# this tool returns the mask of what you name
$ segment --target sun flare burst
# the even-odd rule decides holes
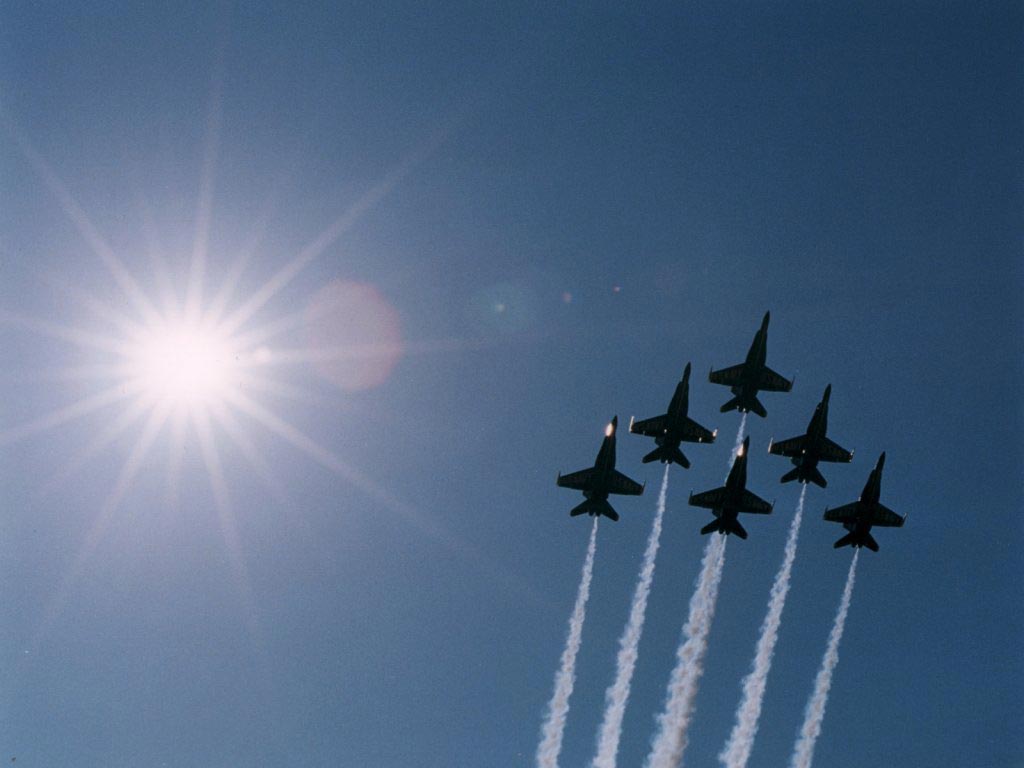
[[[180,408],[221,406],[238,384],[241,360],[236,343],[226,334],[213,327],[204,327],[183,323],[167,323],[144,329],[141,340],[128,349],[129,383],[145,397]]]
[[[79,308],[84,307],[94,322],[45,320],[0,308],[0,324],[17,327],[75,347],[89,356],[88,361],[40,373],[41,380],[73,380],[92,388],[73,401],[24,422],[0,426],[0,448],[94,417],[96,425],[88,442],[46,481],[43,492],[60,487],[91,460],[114,449],[121,437],[134,433],[107,495],[96,507],[91,523],[42,624],[48,626],[55,620],[72,587],[142,472],[165,472],[168,509],[178,508],[180,491],[196,484],[183,476],[186,454],[200,457],[229,559],[255,635],[259,635],[255,601],[249,583],[237,518],[225,472],[224,450],[240,458],[279,501],[285,498],[274,468],[261,454],[249,430],[264,431],[336,475],[349,486],[453,550],[462,550],[451,534],[285,418],[281,411],[282,400],[322,406],[326,399],[308,387],[309,373],[338,390],[353,392],[381,385],[407,348],[401,338],[397,312],[372,285],[329,279],[312,292],[307,305],[274,312],[272,302],[302,271],[338,241],[446,138],[447,129],[437,131],[306,242],[247,294],[238,289],[265,233],[272,210],[267,209],[252,229],[251,240],[238,246],[233,263],[224,264],[219,290],[210,290],[209,252],[219,101],[211,101],[192,249],[173,264],[165,258],[144,201],[143,229],[149,239],[151,284],[142,285],[127,264],[99,230],[81,204],[21,130],[8,126],[14,141],[118,292],[103,300],[78,286],[61,285]],[[162,444],[167,456],[152,459]],[[298,365],[305,376],[288,375]],[[423,350],[449,348],[443,343]]]

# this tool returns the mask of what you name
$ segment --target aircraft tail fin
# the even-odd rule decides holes
[[[700,532],[703,536],[712,532],[718,532],[725,535],[734,534],[743,539],[747,539],[747,533],[737,520],[728,520],[721,518],[717,518],[703,527]]]
[[[675,463],[685,468],[689,468],[692,465],[678,447],[674,448],[664,446],[660,446],[644,456],[641,463],[649,463],[653,461],[658,460],[664,463]]]
[[[827,482],[816,466],[808,472],[810,481],[822,488],[827,487]]]
[[[748,409],[763,418],[766,418],[767,412],[763,405],[756,396],[750,398],[748,405]]]
[[[786,483],[798,479],[800,471],[800,467],[798,467],[791,470],[783,475],[780,480],[781,483]]]
[[[592,516],[604,515],[614,521],[619,521],[619,515],[607,501],[602,499],[586,499],[570,511],[570,516],[576,516],[584,514],[588,514]]]

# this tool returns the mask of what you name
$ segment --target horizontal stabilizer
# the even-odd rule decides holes
[[[737,396],[721,406],[720,411],[725,412],[738,409],[742,412],[753,412],[765,419],[767,415],[767,411],[756,397],[741,398],[741,396]]]
[[[644,456],[641,463],[649,463],[657,460],[663,463],[675,463],[685,468],[689,468],[691,466],[690,462],[678,448],[673,448],[665,446],[660,446]]]
[[[851,533],[845,535],[835,542],[833,546],[837,549],[846,546],[853,546],[854,544],[853,534]]]
[[[781,483],[786,483],[798,479],[800,471],[800,467],[798,467],[791,470],[783,475],[780,480]]]
[[[734,519],[730,520],[722,518],[718,518],[703,527],[700,532],[703,536],[712,532],[718,532],[725,535],[734,534],[743,539],[747,539],[748,535],[744,528]]]
[[[713,532],[719,531],[720,527],[719,526],[718,520],[715,520],[701,528],[700,532],[703,536]]]
[[[747,409],[755,413],[762,418],[766,418],[767,414],[766,410],[759,400],[755,397],[752,397],[747,404]]]
[[[729,411],[739,409],[739,397],[735,397],[728,401],[720,407],[720,412],[724,413]]]
[[[876,540],[872,537],[870,533],[864,533],[860,535],[849,533],[834,543],[834,548],[840,548],[846,546],[857,547],[861,547],[865,546],[875,552],[879,552],[879,546]]]
[[[604,515],[614,521],[619,521],[619,516],[617,513],[607,501],[602,499],[586,499],[570,511],[570,516],[576,516],[584,514],[588,514],[592,516]]]
[[[783,475],[779,482],[786,483],[795,480],[799,480],[804,483],[812,482],[824,489],[827,485],[827,481],[816,467],[807,468],[803,467],[796,467]]]

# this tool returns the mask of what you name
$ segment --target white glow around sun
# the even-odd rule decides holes
[[[215,406],[221,404],[235,386],[238,373],[238,354],[232,347],[230,338],[215,329],[180,323],[145,329],[140,340],[129,353],[132,378],[143,396],[172,406],[187,407]]]

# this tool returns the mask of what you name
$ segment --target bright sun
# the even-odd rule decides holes
[[[165,404],[178,407],[200,407],[220,404],[231,391],[238,373],[238,353],[233,349],[229,338],[213,329],[183,323],[166,325],[147,329],[138,343],[130,350],[131,378],[143,395]]]

